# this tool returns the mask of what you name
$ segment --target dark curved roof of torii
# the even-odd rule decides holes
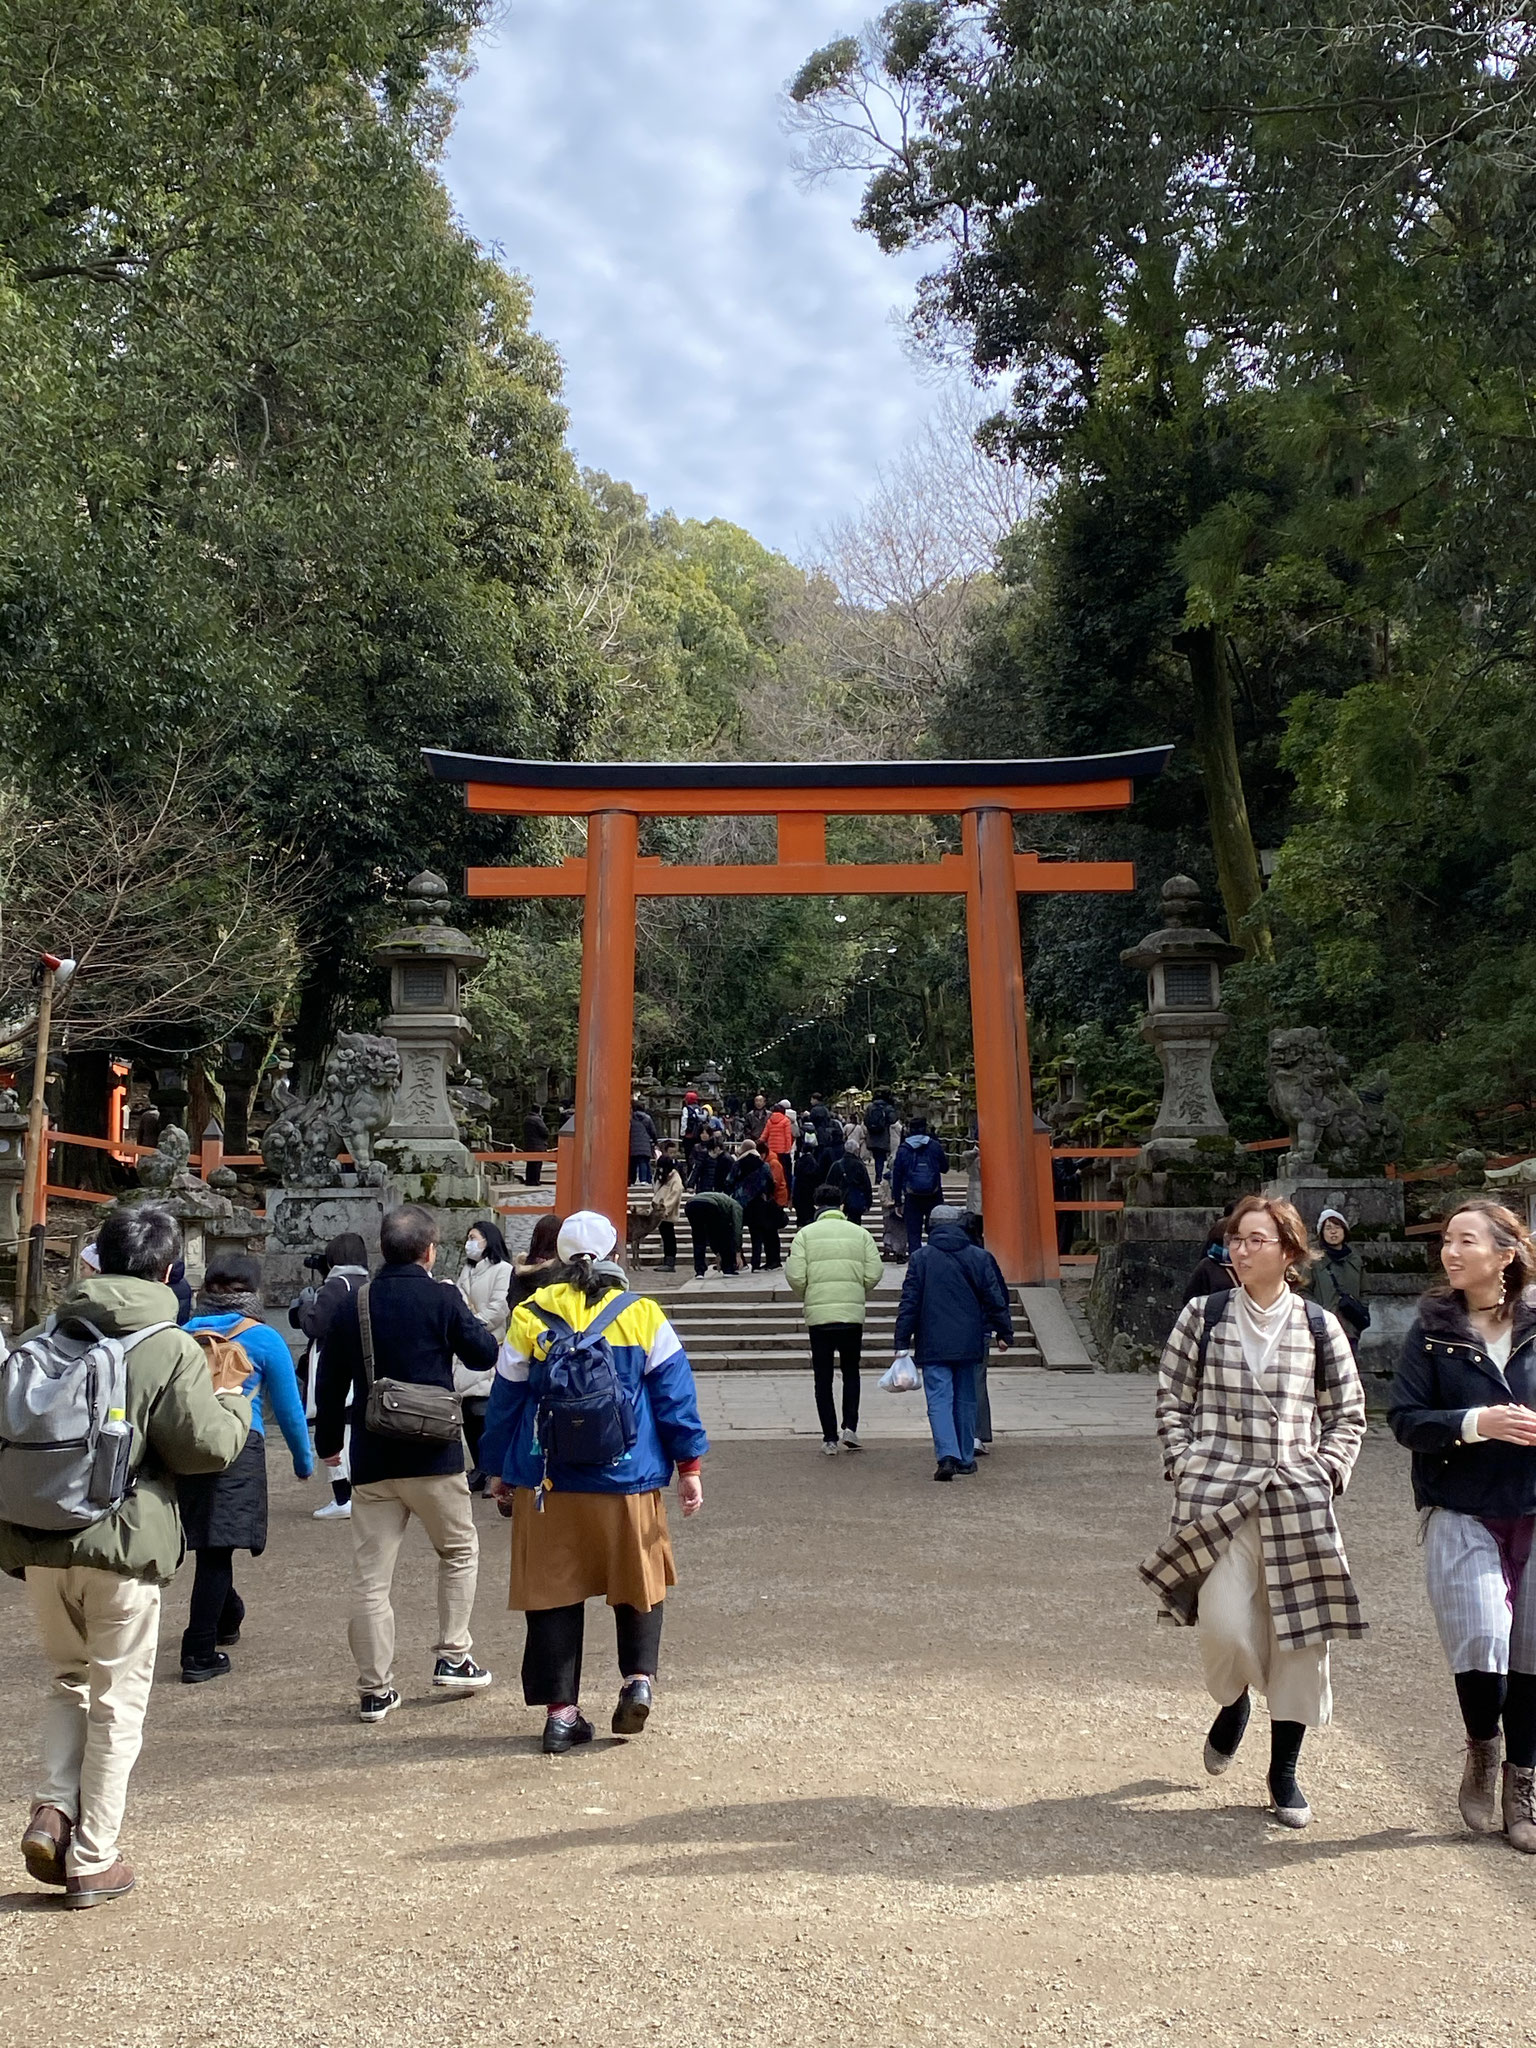
[[[421,751],[434,777],[443,781],[566,791],[641,790],[711,791],[733,789],[875,789],[1021,787],[1097,782],[1114,779],[1147,780],[1160,775],[1173,749],[1170,745],[1112,754],[1021,760],[919,760],[795,763],[689,762],[578,762],[505,759],[426,748]]]

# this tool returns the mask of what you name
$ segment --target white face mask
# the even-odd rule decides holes
[[[471,1263],[476,1263],[482,1259],[486,1248],[484,1242],[478,1238],[472,1238],[467,1240],[465,1247],[465,1257]]]

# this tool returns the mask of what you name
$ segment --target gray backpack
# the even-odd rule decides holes
[[[95,1524],[119,1506],[129,1488],[134,1432],[126,1416],[126,1354],[148,1336],[177,1327],[161,1321],[124,1338],[108,1336],[80,1317],[63,1324],[51,1314],[43,1328],[0,1361],[0,1521],[40,1531],[70,1531]]]

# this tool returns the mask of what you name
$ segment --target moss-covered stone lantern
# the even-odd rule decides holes
[[[448,1075],[473,1033],[462,1011],[463,987],[488,956],[444,918],[450,892],[444,878],[427,870],[408,882],[404,896],[406,922],[373,949],[375,958],[389,968],[391,1009],[380,1030],[397,1041],[402,1066],[393,1119],[377,1142],[377,1150],[391,1162],[397,1180],[410,1181],[413,1196],[439,1204],[485,1200],[484,1176],[461,1138],[448,1088]]]

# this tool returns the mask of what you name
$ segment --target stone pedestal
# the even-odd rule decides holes
[[[1190,1276],[1204,1254],[1213,1227],[1225,1206],[1205,1207],[1129,1207],[1120,1214],[1118,1241],[1101,1249],[1090,1292],[1087,1313],[1102,1357],[1113,1367],[1135,1371],[1154,1368],[1182,1304]]]
[[[1318,1219],[1323,1209],[1333,1207],[1345,1216],[1352,1238],[1401,1238],[1405,1231],[1404,1183],[1384,1177],[1334,1178],[1314,1173],[1301,1178],[1282,1177],[1268,1185],[1265,1192],[1294,1204],[1315,1241]]]
[[[398,1205],[399,1197],[388,1188],[328,1187],[282,1187],[271,1192],[268,1201],[266,1248],[263,1264],[263,1296],[269,1306],[284,1306],[316,1277],[303,1266],[306,1256],[321,1251],[332,1236],[355,1231],[368,1247],[370,1265],[379,1260],[379,1227],[385,1212]]]

